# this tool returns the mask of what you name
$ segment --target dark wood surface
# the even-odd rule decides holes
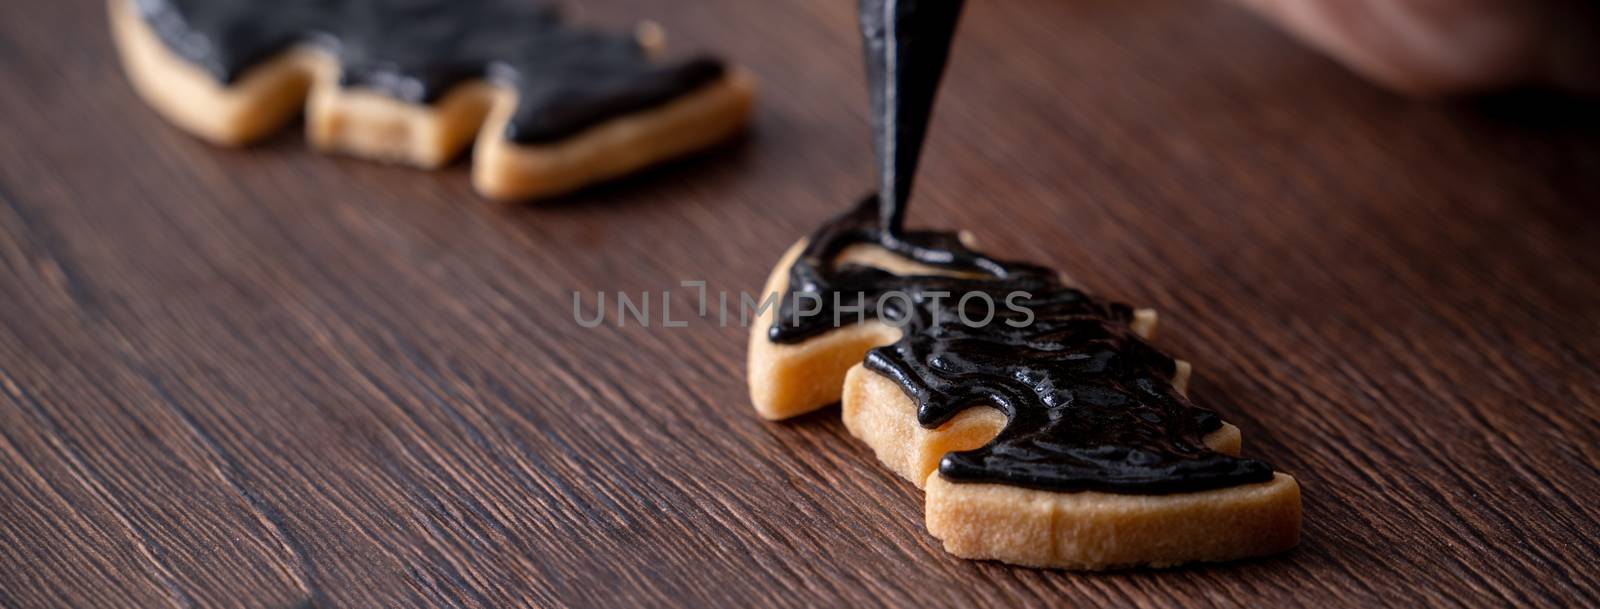
[[[584,2],[583,19],[617,26],[647,14],[667,25],[678,48],[719,48],[764,78],[763,104],[750,138],[697,160],[540,207],[498,208],[473,197],[462,164],[436,174],[311,154],[293,132],[246,151],[212,148],[168,126],[134,97],[115,63],[99,2],[0,2],[0,503],[0,607],[942,606],[951,605],[1173,606],[1592,605],[1600,602],[1600,371],[1600,125],[1593,107],[1527,97],[1463,104],[1412,103],[1373,88],[1225,2],[973,2],[951,69],[912,215],[914,224],[974,229],[997,253],[1058,265],[1100,293],[1159,309],[1166,324],[1158,344],[1197,363],[1196,398],[1246,430],[1246,451],[1298,476],[1305,490],[1304,543],[1286,556],[1234,564],[1090,576],[953,559],[923,530],[920,492],[881,467],[829,412],[780,425],[753,417],[744,391],[744,330],[698,319],[685,328],[581,328],[572,321],[572,293],[661,291],[698,278],[714,291],[756,289],[783,248],[871,186],[865,102],[850,1]]]

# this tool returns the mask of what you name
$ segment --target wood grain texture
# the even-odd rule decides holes
[[[582,3],[581,19],[620,26],[647,15],[665,24],[678,48],[719,48],[765,79],[757,128],[741,145],[542,207],[499,209],[472,196],[463,164],[435,174],[311,154],[296,133],[244,151],[212,148],[169,127],[135,98],[116,66],[98,0],[0,4],[0,356],[0,607],[336,607],[1061,605],[1090,607],[1599,605],[1600,504],[1600,124],[1591,108],[1527,98],[1445,106],[1410,102],[1376,90],[1224,2],[1022,0],[971,4],[926,156],[912,223],[973,229],[996,253],[1058,265],[1098,292],[1161,310],[1163,347],[1198,364],[1194,395],[1245,430],[1246,451],[1298,476],[1306,492],[1303,546],[1266,561],[1090,576],[952,559],[922,530],[921,493],[882,468],[829,412],[785,424],[765,424],[750,413],[743,381],[743,329],[697,319],[686,328],[580,327],[572,321],[571,293],[673,291],[681,304],[694,295],[676,282],[701,278],[713,291],[755,289],[785,247],[869,188],[871,159],[851,2],[602,0]]]

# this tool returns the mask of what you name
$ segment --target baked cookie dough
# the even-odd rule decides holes
[[[557,195],[709,147],[734,135],[747,121],[754,101],[753,78],[707,57],[669,63],[653,59],[665,40],[658,26],[642,26],[634,37],[571,29],[548,6],[525,0],[282,0],[109,0],[112,31],[127,74],[140,95],[173,123],[219,145],[243,145],[278,131],[304,111],[309,142],[320,150],[427,168],[443,167],[474,141],[472,179],[477,191],[494,199],[522,199]]]
[[[1229,560],[1281,552],[1297,544],[1300,526],[1300,498],[1297,480],[1256,460],[1239,458],[1241,431],[1186,400],[1189,364],[1163,356],[1146,342],[1156,329],[1156,313],[1097,300],[1037,267],[988,259],[967,247],[972,238],[913,232],[884,246],[873,199],[788,250],[769,278],[763,294],[781,294],[780,306],[765,310],[749,336],[749,385],[755,410],[766,419],[786,419],[839,402],[847,429],[870,447],[887,467],[925,490],[927,529],[957,556],[1031,566],[1091,570]],[[965,322],[991,316],[991,307],[957,301],[962,294],[981,293],[999,301],[1014,290],[1032,294],[1011,302],[1029,310],[1032,322],[1021,328],[1005,325],[1023,316],[1002,306],[985,325],[971,327]],[[934,312],[926,295],[945,293],[944,311]],[[902,304],[880,298],[891,290],[912,295]],[[801,292],[819,295],[818,299],[794,299]]]

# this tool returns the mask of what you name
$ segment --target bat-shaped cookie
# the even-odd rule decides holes
[[[713,145],[738,131],[749,118],[754,82],[745,74],[706,57],[668,63],[651,57],[663,39],[658,27],[641,27],[638,35],[622,36],[571,28],[549,6],[529,0],[109,0],[113,32],[128,75],[141,95],[172,122],[206,139],[226,146],[247,143],[274,132],[305,111],[309,141],[318,149],[431,168],[447,164],[473,141],[473,184],[484,195],[503,200],[559,194]]]
[[[1183,395],[1191,367],[1156,350],[1146,341],[1156,328],[1155,312],[1102,301],[1066,284],[1048,269],[987,258],[945,233],[906,233],[884,241],[874,197],[790,249],[774,270],[763,293],[782,295],[751,330],[748,366],[752,401],[763,418],[786,419],[839,401],[848,431],[868,444],[889,468],[926,490],[927,528],[955,555],[1035,566],[1089,569],[1226,560],[1276,553],[1296,545],[1300,526],[1300,498],[1297,480],[1259,461],[1239,457],[1241,432]]]
[[[921,145],[962,5],[961,0],[861,0],[861,22],[878,150],[879,191],[790,249],[773,272],[762,295],[780,294],[779,307],[765,310],[749,337],[749,381],[752,401],[763,418],[784,419],[840,401],[845,425],[891,469],[925,489],[927,527],[955,555],[1037,566],[1089,569],[1225,560],[1280,552],[1298,543],[1301,498],[1296,480],[1255,459],[1240,458],[1240,431],[1183,395],[1191,368],[1146,343],[1156,327],[1156,313],[1095,299],[1047,268],[990,258],[955,234],[908,231],[901,226]]]

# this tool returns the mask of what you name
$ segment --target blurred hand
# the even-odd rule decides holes
[[[1473,92],[1519,85],[1551,86],[1591,94],[1600,93],[1600,2],[1589,0],[1239,0],[1364,75],[1401,92],[1426,97]]]

